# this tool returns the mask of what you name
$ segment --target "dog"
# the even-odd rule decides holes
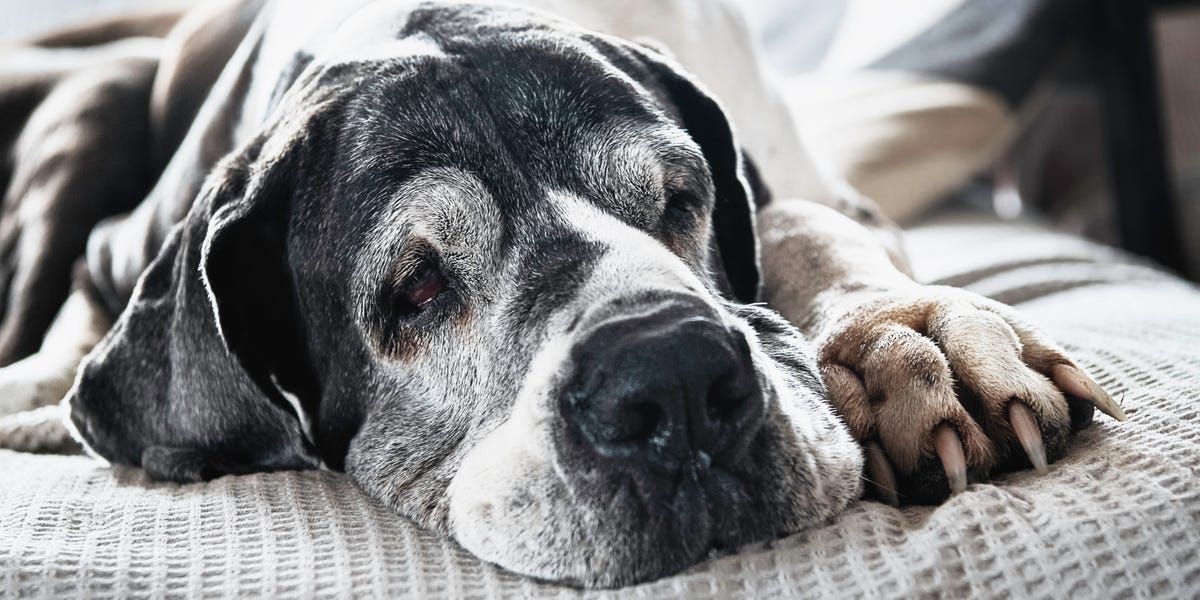
[[[825,523],[864,493],[863,480],[886,502],[936,502],[1000,471],[1048,467],[1097,408],[1120,420],[1125,414],[1060,348],[1008,307],[961,290],[914,282],[895,228],[872,202],[824,178],[802,147],[795,119],[759,59],[741,17],[722,0],[544,0],[507,4],[356,0],[308,5],[266,0],[228,0],[177,13],[124,18],[57,33],[5,51],[0,63],[0,141],[11,158],[0,173],[7,190],[0,232],[4,314],[0,335],[0,388],[6,413],[62,401],[74,436],[100,460],[143,468],[154,479],[186,483],[258,471],[323,468],[344,471],[368,494],[421,526],[449,535],[479,558],[532,577],[590,587],[620,586],[672,574],[716,552]]]

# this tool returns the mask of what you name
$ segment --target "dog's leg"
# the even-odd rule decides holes
[[[122,32],[161,33],[168,23],[175,26],[165,40],[131,39],[82,48],[11,47],[0,53],[0,184],[4,189],[4,204],[0,222],[0,367],[33,353],[69,290],[71,265],[80,257],[95,226],[108,217],[127,212],[146,199],[168,159],[173,156],[214,83],[256,17],[261,0],[222,0],[197,7],[177,22],[178,14],[156,19],[133,19],[119,27],[96,26],[34,41],[44,45],[74,45],[107,42]],[[210,164],[219,155],[210,144],[206,141],[202,151]],[[193,185],[197,186],[205,171],[198,168]],[[194,197],[183,185],[174,193]],[[177,189],[167,180],[163,189]]]
[[[1040,471],[1062,453],[1070,433],[1090,423],[1093,405],[1119,420],[1124,412],[1055,345],[1011,308],[960,289],[921,285],[911,279],[901,254],[889,251],[880,240],[893,237],[884,221],[862,224],[833,208],[805,201],[781,200],[766,207],[759,215],[765,289],[768,302],[816,342],[820,369],[834,407],[867,450],[868,474],[881,496],[891,502],[935,500],[965,487],[968,479],[982,479],[999,470],[1032,466]]]
[[[111,325],[111,318],[88,291],[80,287],[73,292],[57,314],[38,352],[0,370],[0,417],[55,404],[62,399],[73,383],[77,368],[84,356],[99,342]]]
[[[0,448],[24,452],[72,453],[81,450],[65,424],[65,408],[58,404],[73,384],[77,369],[83,358],[103,337],[111,325],[111,317],[84,286],[79,286],[68,298],[55,318],[38,352],[5,368],[0,368]]]
[[[22,44],[50,48],[81,48],[106,44],[125,39],[136,37],[146,37],[161,38],[168,34],[185,13],[181,6],[126,14],[90,21],[81,25],[74,25],[41,34],[27,40]]]
[[[156,42],[124,42],[92,50],[27,49],[4,55],[0,63],[0,99],[9,98],[12,103],[0,102],[0,107],[14,112],[1,115],[20,124],[3,133],[16,135],[15,140],[0,139],[0,144],[13,158],[0,225],[0,366],[25,358],[37,349],[57,310],[70,293],[71,267],[83,253],[91,228],[103,218],[130,210],[144,197],[155,175],[149,156],[150,139],[149,108],[151,89],[157,67]]]

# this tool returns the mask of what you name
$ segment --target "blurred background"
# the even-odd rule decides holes
[[[1005,217],[1034,214],[1058,227],[1147,256],[1195,280],[1200,271],[1200,172],[1200,2],[1124,0],[746,0],[743,5],[771,61],[788,79],[815,154],[871,197],[896,198],[895,186],[904,186],[914,192],[883,203],[894,216],[906,222],[931,207],[957,202],[987,207]]]
[[[948,206],[968,205],[1009,218],[1038,219],[1070,232],[1131,250],[1195,280],[1200,271],[1200,192],[1200,1],[1064,0],[736,0],[763,44],[767,60],[777,69],[802,120],[806,142],[821,165],[875,199],[895,218],[905,224]],[[169,0],[1,0],[0,39],[12,40],[69,24],[131,10],[188,4]]]

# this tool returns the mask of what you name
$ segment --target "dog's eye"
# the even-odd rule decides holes
[[[700,204],[699,199],[692,193],[685,191],[672,191],[668,194],[664,215],[664,219],[678,218],[682,219],[687,218],[691,218],[698,209]]]
[[[690,192],[674,191],[667,194],[667,201],[666,210],[662,211],[662,224],[675,224],[686,227],[695,220],[696,213],[700,208],[700,199]]]
[[[437,298],[446,286],[446,280],[436,265],[430,262],[426,262],[407,278],[400,288],[397,301],[397,311],[402,315],[413,314],[422,310]]]

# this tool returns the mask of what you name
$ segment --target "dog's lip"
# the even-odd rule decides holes
[[[699,474],[699,479],[686,478],[677,489],[672,500],[680,500],[688,496],[693,496],[692,506],[698,505],[702,507],[702,514],[679,510],[677,501],[661,509],[669,511],[671,520],[678,524],[689,526],[701,518],[708,522],[707,532],[702,538],[693,540],[689,543],[664,531],[658,537],[658,542],[664,546],[673,546],[677,550],[690,546],[695,549],[679,566],[677,570],[684,570],[705,561],[735,552],[741,547],[758,539],[747,539],[740,527],[728,528],[729,522],[739,522],[745,519],[751,503],[747,502],[744,495],[746,487],[735,470],[713,465]]]
[[[732,552],[744,545],[767,537],[757,535],[758,526],[744,521],[757,519],[751,512],[754,503],[748,493],[759,486],[753,479],[756,471],[745,462],[750,458],[743,453],[735,458],[715,455],[706,450],[693,450],[688,461],[674,476],[668,492],[648,495],[641,493],[637,479],[646,475],[635,471],[610,471],[591,462],[595,457],[566,442],[566,437],[572,434],[569,427],[556,428],[555,473],[572,498],[599,505],[622,517],[642,520],[646,528],[653,528],[654,545],[660,549],[670,549],[679,559],[672,572],[684,570],[711,558]],[[660,573],[650,578],[666,576],[671,573]],[[697,527],[702,522],[707,522],[707,527]],[[612,491],[624,488],[624,493]]]
[[[573,497],[587,497],[586,487],[594,487],[612,489],[629,486],[636,492],[635,496],[642,510],[656,510],[655,505],[672,504],[676,498],[690,483],[703,494],[707,511],[725,509],[746,503],[737,497],[748,488],[742,463],[747,458],[742,452],[737,456],[719,456],[706,449],[694,447],[665,483],[660,480],[665,475],[648,473],[636,468],[611,470],[600,465],[606,458],[569,442],[566,438],[583,434],[568,425],[558,429],[555,437],[554,470],[562,484],[572,491]],[[651,487],[666,487],[666,493],[649,491]],[[727,500],[724,507],[715,506],[720,499]],[[718,479],[724,481],[725,485],[717,486],[712,484]]]
[[[647,552],[674,557],[658,573],[641,572],[632,578],[626,574],[611,580],[612,573],[592,573],[587,579],[590,586],[608,587],[630,585],[654,580],[684,571],[704,562],[735,552],[747,544],[773,539],[786,532],[768,526],[753,512],[755,503],[749,494],[757,487],[752,469],[743,464],[724,465],[713,459],[705,469],[697,469],[696,477],[680,476],[679,485],[668,495],[659,495],[657,500],[647,500],[636,490],[635,473],[600,472],[583,467],[568,467],[559,461],[557,470],[560,482],[568,486],[568,495],[576,502],[586,502],[625,522],[634,521],[636,525],[625,533],[632,535],[630,544]],[[704,456],[693,456],[693,463],[698,467],[705,464]]]
[[[686,461],[681,467],[676,475],[674,486],[675,493],[681,493],[684,486],[688,483],[693,483],[698,485],[706,497],[711,501],[711,494],[705,484],[719,473],[727,474],[737,479],[736,475],[728,467],[718,464],[714,464],[712,455],[708,451],[701,449],[694,449]]]

